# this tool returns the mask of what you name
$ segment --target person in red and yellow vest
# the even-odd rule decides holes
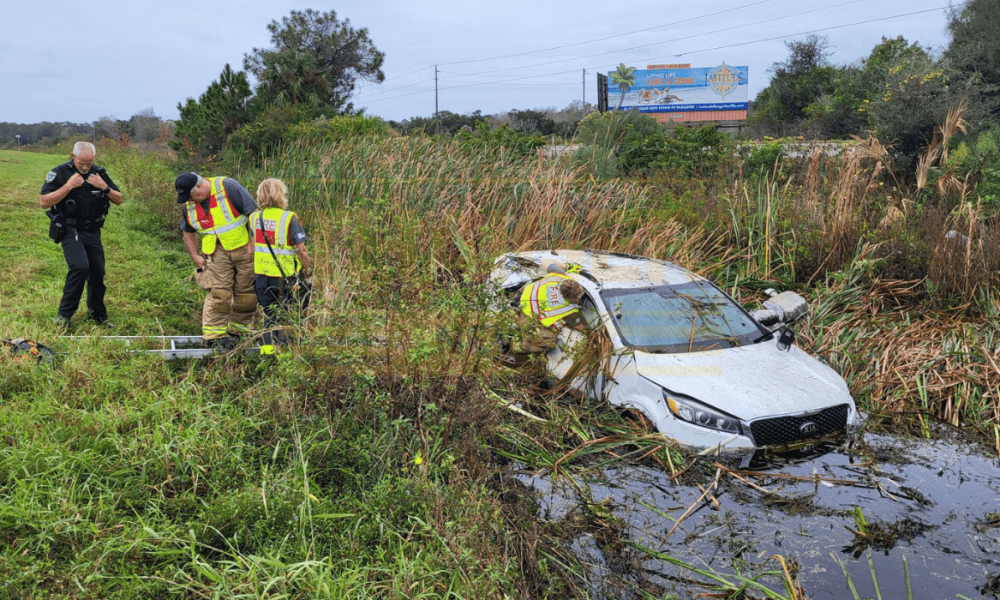
[[[546,268],[546,276],[524,286],[521,291],[517,315],[517,321],[523,332],[521,338],[512,344],[513,352],[520,354],[544,353],[557,347],[558,332],[561,327],[568,327],[584,332],[584,324],[579,312],[579,304],[585,294],[583,287],[569,276],[561,264],[553,263]]]
[[[287,187],[280,179],[268,178],[261,182],[257,189],[257,199],[260,210],[251,214],[249,220],[255,248],[254,255],[255,289],[257,299],[264,312],[264,332],[261,345],[261,354],[274,353],[274,346],[286,343],[287,339],[283,332],[277,329],[294,305],[304,311],[308,306],[310,294],[312,270],[311,260],[305,244],[307,237],[296,214],[288,210]]]
[[[187,172],[176,177],[177,203],[184,203],[184,217],[181,224],[185,245],[196,267],[196,278],[200,287],[209,291],[203,307],[202,323],[203,339],[211,346],[233,347],[239,337],[250,333],[250,324],[256,313],[257,301],[253,288],[253,245],[250,241],[247,217],[257,209],[256,203],[245,187],[232,178],[222,177],[205,178],[195,173]]]

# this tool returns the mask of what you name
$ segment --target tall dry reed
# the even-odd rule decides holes
[[[385,343],[355,349],[387,383],[403,414],[420,415],[420,386],[426,384],[452,407],[476,396],[463,381],[486,374],[497,328],[490,298],[478,294],[495,258],[505,252],[540,248],[603,249],[669,259],[694,270],[721,276],[738,297],[738,284],[803,283],[811,274],[814,285],[803,290],[811,298],[815,312],[801,332],[803,346],[829,358],[849,380],[855,396],[874,411],[891,415],[920,413],[954,422],[956,418],[984,426],[998,422],[995,373],[982,367],[995,357],[996,341],[983,337],[971,343],[966,356],[944,360],[955,344],[928,332],[970,319],[954,309],[939,320],[915,311],[947,285],[981,309],[995,298],[982,283],[990,278],[989,238],[976,207],[946,218],[947,225],[969,238],[963,249],[949,251],[956,260],[930,269],[930,278],[900,278],[887,269],[889,257],[917,258],[892,249],[873,222],[879,204],[889,198],[882,183],[895,177],[884,166],[890,150],[873,138],[859,142],[841,158],[818,161],[813,153],[801,187],[790,179],[736,180],[725,196],[710,201],[728,206],[726,230],[710,231],[660,217],[660,206],[641,185],[619,180],[597,182],[565,161],[506,157],[500,160],[467,153],[455,142],[416,138],[351,139],[333,147],[291,145],[265,165],[266,173],[290,182],[293,205],[302,210],[313,234],[323,290],[318,321],[344,331],[370,331]],[[925,230],[915,240],[942,257],[946,247]],[[949,371],[936,384],[928,364],[946,365]],[[944,222],[924,225],[944,238]],[[899,227],[913,227],[910,209]]]

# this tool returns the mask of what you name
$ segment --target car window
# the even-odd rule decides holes
[[[674,286],[663,286],[639,289],[603,290],[601,296],[625,344],[640,349],[657,352],[685,352],[737,346],[751,341],[764,333],[748,314],[736,303],[708,281],[697,281]]]
[[[580,303],[580,313],[588,329],[593,329],[600,325],[600,315],[593,301],[588,294],[585,294]]]

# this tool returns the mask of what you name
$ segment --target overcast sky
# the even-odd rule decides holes
[[[330,4],[283,0],[197,1],[92,0],[81,2],[28,0],[7,2],[0,28],[0,121],[24,123],[47,121],[91,122],[108,115],[123,120],[149,107],[164,119],[177,119],[177,105],[189,97],[198,98],[228,63],[241,70],[244,53],[270,44],[266,25],[298,9],[334,10],[356,28],[367,27],[375,46],[385,53],[385,83],[360,84],[353,99],[355,106],[390,120],[432,115],[435,109],[434,74],[438,68],[438,109],[464,114],[480,109],[486,114],[518,109],[564,107],[583,98],[586,68],[586,101],[596,103],[596,73],[612,71],[620,62],[643,70],[649,64],[690,63],[692,67],[713,67],[723,63],[749,67],[751,99],[767,85],[769,66],[788,57],[784,41],[804,38],[811,31],[828,38],[834,64],[857,62],[883,38],[901,35],[939,53],[948,42],[945,11],[949,0],[740,0],[644,2],[621,0],[402,1],[354,0]]]

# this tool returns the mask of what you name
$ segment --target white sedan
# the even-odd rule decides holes
[[[510,295],[526,283],[546,275],[543,265],[556,261],[581,267],[569,275],[583,286],[587,294],[581,303],[581,313],[591,329],[603,326],[614,347],[607,373],[575,378],[570,384],[581,393],[640,411],[663,433],[690,450],[707,452],[727,452],[802,445],[823,436],[860,426],[862,420],[844,380],[832,369],[794,345],[794,335],[788,325],[808,312],[804,299],[790,292],[775,295],[752,315],[707,279],[666,261],[608,252],[556,250],[504,254],[496,260],[490,280]],[[561,379],[572,366],[572,351],[585,335],[562,327],[559,347],[546,353],[548,371]]]

